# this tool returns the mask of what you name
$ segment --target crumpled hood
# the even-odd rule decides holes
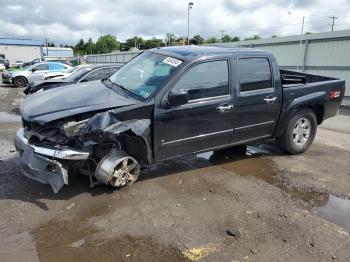
[[[24,99],[21,110],[23,118],[27,121],[33,121],[39,123],[44,123],[79,114],[89,112],[125,106],[139,103],[140,101],[119,94],[108,88],[99,80],[89,82],[66,86],[50,90],[35,94]]]
[[[43,84],[55,84],[66,83],[70,83],[69,81],[65,79],[55,78],[53,79],[45,80],[41,80],[33,82],[32,87],[36,87]]]

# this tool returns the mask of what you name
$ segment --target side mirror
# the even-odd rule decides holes
[[[86,82],[90,81],[89,80],[85,78],[80,81],[81,83]]]
[[[189,100],[189,96],[187,91],[183,90],[182,91],[172,92],[171,91],[168,95],[168,105],[171,107],[175,107],[186,104]]]

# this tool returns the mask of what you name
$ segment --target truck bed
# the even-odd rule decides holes
[[[305,73],[301,72],[282,69],[280,69],[281,81],[283,88],[286,88],[297,85],[306,85],[306,84],[322,82],[333,80],[338,80],[335,78],[329,77],[310,74]]]

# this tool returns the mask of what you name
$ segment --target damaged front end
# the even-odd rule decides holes
[[[109,110],[85,119],[76,118],[69,121],[58,121],[41,125],[32,123],[24,122],[24,128],[18,130],[15,139],[15,146],[19,153],[20,163],[26,176],[51,186],[56,194],[64,185],[68,185],[68,174],[74,172],[89,175],[91,184],[101,183],[119,187],[133,183],[139,177],[140,167],[153,163],[151,147],[150,119],[142,119],[121,121],[117,116],[117,110]]]

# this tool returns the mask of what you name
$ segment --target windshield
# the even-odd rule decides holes
[[[172,74],[176,67],[182,63],[182,61],[177,59],[154,53],[150,52],[144,52],[138,56],[133,59],[122,67],[110,77],[110,81],[114,84],[144,99],[148,97],[154,93],[168,77]]]
[[[70,82],[74,82],[78,81],[88,72],[92,70],[92,68],[90,67],[81,67],[76,70],[76,71],[72,73],[68,76],[69,77],[64,78]]]

